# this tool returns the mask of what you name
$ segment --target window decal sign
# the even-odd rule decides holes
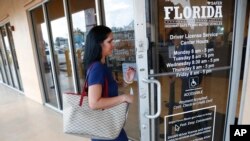
[[[173,115],[165,116],[164,121],[165,137],[165,141],[189,140],[213,140],[214,135],[215,119],[216,106],[209,106],[211,107],[207,107],[187,112],[178,113]],[[166,134],[171,131],[168,130],[174,130],[176,134]],[[189,115],[187,114],[191,115],[186,118],[182,118],[182,116]]]
[[[221,54],[230,48],[225,43],[225,22],[223,25],[223,21],[227,16],[222,1],[213,1],[199,0],[195,1],[187,0],[165,0],[163,5],[161,7],[161,14],[159,34],[159,47],[157,48],[159,53],[159,72],[163,73],[167,72],[172,74],[168,77],[169,83],[166,94],[170,96],[169,97],[167,102],[168,106],[168,112],[164,119],[165,133],[164,133],[166,141],[182,140],[207,140],[212,141],[221,137],[218,136],[214,137],[214,130],[219,131],[215,127],[216,122],[223,116],[217,111],[221,111],[221,105],[217,103],[215,96],[218,92],[216,90],[212,91],[209,86],[212,81],[218,81],[221,72],[218,72],[218,68],[220,68],[225,61]]]
[[[165,18],[164,16],[165,23],[165,27],[169,28],[174,27],[187,27],[206,26],[211,26],[222,25],[222,20],[223,16],[222,11],[222,2],[220,1],[208,1],[206,5],[199,6],[199,5],[190,6],[190,4],[189,0],[188,0],[184,4],[183,0],[180,4],[173,6],[165,6],[164,9]],[[177,3],[177,1],[172,1],[173,3]]]

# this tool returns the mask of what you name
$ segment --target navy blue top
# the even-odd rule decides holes
[[[87,73],[88,75],[88,86],[90,86],[96,84],[100,84],[104,86],[105,78],[108,80],[108,96],[111,97],[118,96],[118,86],[112,75],[111,71],[110,70],[107,66],[106,64],[103,64],[99,62],[97,62],[90,66]]]
[[[175,55],[176,58],[181,57],[187,56],[191,57],[191,59],[190,62],[191,60],[191,65],[188,67],[192,67],[194,65],[192,61],[196,59],[194,58],[192,58],[192,56],[193,54],[195,58],[195,47],[194,49],[193,45],[189,44],[185,45],[180,45],[179,48],[175,48],[176,51],[190,51],[190,54],[188,55],[184,54],[186,55],[181,54],[177,55]],[[179,60],[181,61],[174,61],[177,62],[183,62],[183,60]]]
[[[185,67],[191,67],[191,70],[196,70],[192,67],[196,65],[194,64],[193,64],[196,59],[192,57],[195,57],[195,49],[192,44],[188,44],[186,45],[180,45],[179,48],[175,48],[176,51],[190,51],[190,54],[188,55],[184,54],[186,55],[181,54],[177,55],[175,55],[176,58],[181,57],[187,56],[191,57],[191,61],[190,59],[191,64],[188,66]],[[180,77],[183,79],[189,79],[190,75],[187,77]],[[174,61],[177,62],[183,62],[183,60],[179,60],[181,61]]]
[[[107,79],[108,83],[108,97],[111,97],[118,96],[118,86],[116,82],[113,77],[112,73],[109,68],[108,68],[106,64],[103,64],[99,62],[95,62],[97,63],[92,64],[88,70],[87,75],[88,73],[88,86],[90,86],[96,84],[100,84],[104,86],[105,78]],[[92,141],[128,141],[128,138],[123,128],[120,134],[116,139],[112,140],[102,140],[92,139]]]

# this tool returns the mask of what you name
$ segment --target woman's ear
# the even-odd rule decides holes
[[[101,48],[105,47],[104,46],[104,43],[102,43],[104,42],[100,43]]]

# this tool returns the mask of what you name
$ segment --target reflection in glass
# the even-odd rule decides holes
[[[212,4],[204,0],[197,2],[192,2],[188,0],[186,4],[185,1],[176,1],[171,0],[166,2],[165,0],[158,0],[158,6],[159,4],[158,13],[158,21],[157,21],[159,25],[157,30],[159,31],[156,45],[159,49],[160,55],[159,62],[161,61],[160,59],[164,59],[165,65],[167,61],[167,55],[171,49],[172,42],[174,37],[170,32],[174,26],[182,28],[186,33],[182,34],[183,35],[178,35],[179,37],[183,36],[182,40],[187,40],[182,42],[182,44],[192,44],[196,50],[196,53],[200,55],[202,59],[203,58],[211,59],[217,59],[214,63],[214,67],[222,67],[229,66],[231,59],[232,37],[233,13],[228,10],[233,10],[234,7],[231,5],[231,1],[225,2],[224,1],[216,4],[222,5],[222,9],[226,9],[227,12],[222,11],[223,18],[218,18],[215,22],[211,20],[208,22],[206,18],[201,19],[207,22],[203,22],[200,20],[188,19],[178,20],[174,19],[176,15],[175,15],[174,11],[170,11],[169,16],[170,20],[174,23],[172,27],[168,25],[168,21],[164,18],[166,13],[164,13],[164,7],[178,6],[180,9],[189,6],[194,6],[199,8],[199,6],[207,5]],[[158,69],[162,72],[161,68]],[[224,8],[228,6],[228,9]],[[165,70],[169,72],[171,70]],[[223,56],[220,54],[224,54]]]
[[[3,49],[3,47],[1,43],[2,41],[0,37],[0,71],[2,79],[3,82],[7,84],[8,84],[7,79],[5,67],[5,64],[2,51]]]
[[[4,65],[2,60],[2,56],[1,51],[0,49],[0,81],[4,82],[5,84],[6,82],[6,78],[4,70],[3,66],[4,68],[3,64]]]
[[[217,71],[213,72],[209,75],[203,76],[202,80],[199,80],[200,84],[196,86],[196,91],[188,91],[184,93],[186,97],[192,96],[194,100],[185,101],[181,98],[184,96],[182,92],[183,83],[181,78],[172,79],[176,76],[165,76],[157,77],[160,81],[162,88],[162,109],[161,116],[159,119],[160,124],[159,128],[160,136],[159,138],[163,140],[164,138],[164,117],[168,115],[178,114],[184,112],[185,107],[191,107],[196,110],[202,108],[216,105],[216,112],[215,110],[216,118],[215,127],[213,127],[215,130],[215,140],[222,140],[223,131],[225,114],[227,102],[227,98],[229,78],[228,74],[229,70],[224,71]],[[190,126],[184,126],[182,132],[187,131],[198,129],[205,127],[212,126],[211,122],[202,122],[205,124],[198,124],[192,127]],[[184,118],[189,119],[184,116],[192,116],[202,114],[202,112],[196,113],[191,111],[190,115],[186,114],[181,114],[181,116],[176,116],[167,119],[170,121],[175,121],[180,120]],[[178,133],[173,126],[168,126],[167,132],[167,136],[173,135]],[[193,88],[191,84],[193,79],[191,79],[187,86],[189,88]],[[218,77],[219,74],[224,74],[228,78],[222,77]],[[206,113],[214,110],[205,110],[204,112]]]
[[[182,139],[185,140],[203,139],[206,135],[208,140],[212,140],[212,132],[214,129],[214,140],[222,140],[223,136],[228,95],[229,76],[230,70],[231,51],[232,47],[230,38],[233,26],[233,17],[234,13],[233,0],[227,1],[223,0],[213,5],[208,0],[192,1],[176,1],[172,0],[168,1],[162,0],[158,0],[156,9],[152,6],[153,11],[157,13],[157,21],[148,20],[148,25],[152,25],[156,24],[158,26],[149,26],[148,34],[153,40],[151,46],[154,52],[152,54],[154,70],[162,76],[156,78],[160,80],[162,88],[162,106],[161,117],[158,119],[159,123],[156,127],[160,133],[156,133],[156,139],[163,140],[166,136],[167,140],[171,139],[175,140],[174,134],[180,137],[187,133],[188,137]],[[217,5],[223,9],[222,12],[223,18],[204,18],[200,19],[189,18],[175,19],[177,13],[173,11],[165,13],[164,8],[169,7],[179,7],[179,15],[183,8],[190,7],[200,8],[202,6],[208,6],[215,7]],[[212,112],[216,115],[215,119],[211,116],[212,120],[206,121],[193,125],[189,124],[195,116],[204,116]],[[189,131],[200,131],[211,128],[207,133],[198,135]],[[208,109],[197,112],[192,111],[215,105],[216,109]],[[154,19],[153,15],[148,14],[149,18]],[[182,32],[173,32],[177,29]],[[170,116],[174,114],[178,114],[178,116]],[[211,124],[215,120],[215,125]],[[217,70],[223,67],[220,71]],[[176,123],[171,125],[171,122]],[[156,31],[156,33],[149,33]]]
[[[2,77],[2,71],[0,67],[0,81],[3,82],[3,77],[2,79],[3,75]],[[1,64],[0,63],[0,65],[1,65]]]
[[[43,82],[44,86],[46,102],[56,107],[58,107],[58,105],[56,97],[56,92],[55,90],[53,76],[52,77],[51,61],[49,49],[48,37],[47,30],[43,17],[44,17],[43,14],[42,8],[41,6],[31,11],[31,15],[33,24],[33,27],[35,35],[36,45],[40,63],[40,67],[41,69]]]
[[[6,54],[8,58],[7,57],[9,65],[11,70],[12,78],[13,78],[14,86],[15,88],[19,88],[18,83],[18,82],[15,72],[15,68],[14,64],[13,60],[14,62],[10,47],[10,45],[7,35],[7,33],[5,37],[4,35],[4,40],[6,49],[6,53],[8,54]]]
[[[134,21],[133,14],[134,16],[133,5],[133,0],[105,0],[104,3],[105,21],[106,25],[112,29],[114,38],[114,47],[113,54],[107,58],[107,63],[108,67],[110,67],[114,75],[114,77],[120,84],[125,83],[124,80],[126,73],[126,66],[131,65],[136,66],[135,54],[134,27]],[[136,80],[131,84],[125,84],[128,86],[120,85],[119,88],[119,94],[125,93],[129,93],[132,88],[135,96],[134,103],[130,105],[130,111],[129,109],[128,119],[126,123],[125,129],[128,136],[139,141],[140,137],[139,128],[139,124],[133,124],[135,123],[139,123],[138,118],[139,120],[138,101],[138,84]]]
[[[14,86],[13,82],[14,83],[12,78],[11,71],[8,61],[10,58],[7,57],[10,57],[6,54],[6,50],[4,46],[5,46],[4,37],[6,37],[6,29],[4,27],[0,27],[1,31],[1,45],[2,43],[1,51],[3,56],[4,68],[6,72],[7,76],[7,81],[10,86]]]
[[[52,48],[54,52],[53,58],[55,63],[55,69],[59,84],[58,83],[59,89],[59,99],[62,104],[62,98],[61,94],[64,92],[74,91],[74,85],[72,75],[71,63],[69,48],[68,35],[68,28],[66,18],[64,15],[64,12],[63,1],[50,1],[47,5],[48,15],[48,19],[50,23],[51,29],[52,39],[53,43]]]
[[[14,66],[13,67],[15,66],[15,72],[17,76],[17,79],[20,91],[21,90],[23,90],[23,86],[21,77],[19,67],[17,58],[16,53],[14,42],[12,34],[12,32],[9,28],[9,30],[7,30],[10,43],[10,46],[11,48]],[[11,26],[9,22],[8,24],[7,22],[6,27],[10,27]]]
[[[84,82],[84,76],[83,69],[84,71],[83,64],[83,59],[85,42],[86,36],[88,32],[92,27],[96,25],[95,5],[95,1],[91,0],[80,1],[70,0],[69,3],[70,11],[72,19],[73,33],[73,40],[77,65],[78,77],[80,80],[80,86],[83,86]]]

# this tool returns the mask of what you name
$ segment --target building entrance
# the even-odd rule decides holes
[[[62,93],[68,91],[80,92],[84,81],[82,59],[84,52],[85,38],[88,32],[93,26],[103,24],[111,28],[114,34],[114,40],[115,48],[113,53],[107,60],[107,64],[113,72],[115,78],[119,84],[119,93],[134,93],[135,102],[131,104],[125,129],[131,140],[153,141],[158,140],[190,140],[194,139],[207,140],[224,140],[224,130],[227,124],[228,102],[231,93],[232,72],[235,46],[233,46],[233,36],[235,8],[233,0],[225,1],[202,1],[188,0],[184,1],[166,0],[159,0],[155,1],[147,0],[115,1],[117,0],[88,1],[60,0],[62,1],[47,1],[30,11],[32,20],[40,69],[43,82],[46,103],[62,111]],[[132,79],[128,77],[127,73],[134,73]]]

